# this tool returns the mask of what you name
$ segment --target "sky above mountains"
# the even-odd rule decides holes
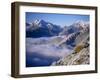
[[[30,12],[26,12],[26,22],[31,23],[35,20],[37,19],[42,20],[46,20],[48,22],[52,22],[50,23],[56,24],[62,26],[68,25],[66,26],[68,26],[79,20],[81,20],[85,22],[89,22],[90,16],[88,15],[83,15],[69,14],[61,14],[47,13],[38,13]]]

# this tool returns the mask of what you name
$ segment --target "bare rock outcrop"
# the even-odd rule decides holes
[[[84,64],[82,65],[87,64],[91,63],[90,62],[89,59],[90,61],[89,50],[89,45],[86,46],[82,48],[79,47],[81,46],[77,46],[77,48],[75,48],[74,52],[70,54],[69,55],[64,57],[58,61],[51,64],[54,66],[67,65],[79,65]],[[80,50],[79,51],[79,49],[80,49]],[[75,52],[75,50],[76,50],[76,51]]]

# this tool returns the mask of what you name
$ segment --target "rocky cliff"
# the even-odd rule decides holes
[[[88,31],[86,31],[82,32],[76,39],[75,42],[77,43],[71,54],[68,55],[55,62],[52,63],[53,66],[68,65],[80,65],[83,64],[81,65],[88,64],[90,63],[89,59],[90,61],[90,57],[89,54],[90,56],[89,51],[89,37],[88,33],[89,35]]]
[[[69,56],[66,56],[58,61],[51,64],[54,66],[55,66],[58,65],[56,66],[60,65],[58,66],[63,65],[76,65],[85,64],[89,64],[90,61],[88,60],[90,59],[89,54],[89,47],[85,47],[87,48],[84,48],[78,52],[72,52],[74,53],[67,55]]]

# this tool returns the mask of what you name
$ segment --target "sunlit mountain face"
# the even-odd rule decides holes
[[[50,66],[53,62],[57,61],[63,57],[69,54],[71,54],[76,45],[82,40],[80,39],[85,39],[84,37],[88,35],[89,35],[89,22],[79,21],[78,21],[74,23],[69,26],[66,26],[62,27],[56,24],[51,23],[43,20],[35,20],[31,23],[28,23],[27,21],[26,26],[26,67],[33,67],[46,66]],[[80,36],[81,35],[83,36]]]

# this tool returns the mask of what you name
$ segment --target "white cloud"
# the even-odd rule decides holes
[[[45,56],[58,57],[62,57],[70,53],[72,51],[66,48],[56,48],[56,46],[54,45],[48,44],[50,43],[46,44],[38,44],[36,45],[32,44],[32,39],[29,40],[29,38],[26,44],[26,49],[28,53],[29,55],[30,53],[30,55],[34,53],[38,53],[44,55]],[[31,44],[30,42],[31,40]]]

